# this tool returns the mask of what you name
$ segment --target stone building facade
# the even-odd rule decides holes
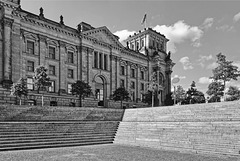
[[[166,45],[168,40],[165,36],[149,28],[146,29],[129,37],[126,41],[127,47],[123,46],[119,41],[117,36],[111,33],[106,26],[96,28],[82,21],[75,29],[64,24],[62,15],[59,22],[55,22],[46,18],[41,7],[40,12],[38,16],[20,8],[20,0],[0,0],[0,18],[1,22],[0,33],[0,61],[2,65],[0,67],[0,80],[1,84],[0,89],[6,91],[8,85],[17,81],[22,77],[27,78],[28,87],[30,92],[29,99],[39,102],[39,95],[34,90],[33,81],[32,77],[37,66],[42,65],[47,66],[49,76],[51,80],[51,85],[46,94],[46,105],[53,101],[60,105],[69,105],[69,102],[78,104],[78,98],[70,94],[71,84],[78,80],[82,80],[89,83],[92,88],[93,95],[82,103],[86,106],[98,106],[111,107],[119,106],[119,104],[111,100],[111,96],[114,90],[122,85],[130,92],[131,98],[130,103],[142,105],[143,94],[146,93],[148,84],[151,83],[152,73],[156,73],[156,79],[158,91],[158,105],[163,105],[166,96],[171,90],[171,75],[174,64],[167,53]]]

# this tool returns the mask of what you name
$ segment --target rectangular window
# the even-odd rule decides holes
[[[102,54],[101,52],[99,55],[99,68],[102,69],[103,69]]]
[[[131,81],[131,88],[134,89],[135,89],[135,82],[133,81]]]
[[[144,80],[144,71],[141,71],[141,79]]]
[[[120,87],[125,87],[125,82],[122,78],[120,81]]]
[[[68,52],[68,63],[74,63],[74,59],[73,54],[74,56],[73,52]]]
[[[125,75],[125,68],[126,67],[122,66],[120,68],[121,72],[120,70],[121,75]]]
[[[34,90],[34,83],[33,78],[27,78],[27,89],[32,90]]]
[[[131,43],[131,49],[134,50],[134,44]]]
[[[50,46],[49,47],[49,58],[51,59],[55,59],[55,48]]]
[[[141,40],[141,47],[144,47],[144,40]]]
[[[96,52],[94,52],[94,67],[97,68],[98,68],[98,53]]]
[[[141,83],[141,90],[144,90],[144,83]]]
[[[55,81],[50,81],[51,85],[49,87],[49,92],[55,92]]]
[[[49,65],[49,75],[55,75],[55,66],[51,65]]]
[[[156,42],[157,49],[159,49],[159,44],[160,43]]]
[[[108,65],[108,61],[107,56],[108,55],[104,54],[104,70],[107,70]]]
[[[139,50],[139,42],[136,42],[136,50]]]
[[[135,92],[132,92],[132,101],[135,101]]]
[[[73,78],[73,70],[72,69],[68,69],[68,78]]]
[[[135,69],[132,68],[131,71],[131,77],[135,78]]]
[[[27,61],[27,71],[32,72],[34,72],[34,62],[32,61]]]
[[[34,42],[30,41],[27,41],[27,53],[30,54],[34,55]]]
[[[68,95],[69,94],[73,93],[71,92],[72,88],[72,84],[68,83],[67,88]]]

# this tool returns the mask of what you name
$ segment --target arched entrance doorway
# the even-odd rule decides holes
[[[98,101],[98,106],[104,106],[104,91],[105,93],[104,88],[104,82],[102,78],[98,76],[98,77],[95,78],[95,96]]]

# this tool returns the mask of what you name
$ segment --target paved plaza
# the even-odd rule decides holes
[[[113,144],[107,145],[95,145],[91,146],[71,147],[58,148],[44,149],[30,150],[12,151],[0,152],[0,161],[240,161],[240,158],[219,157],[215,156],[200,154],[196,154],[182,153],[174,151],[166,151],[140,147],[128,146],[119,145]]]

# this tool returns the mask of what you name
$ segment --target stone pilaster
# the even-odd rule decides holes
[[[118,69],[119,65],[119,61],[118,57],[114,57],[115,61],[115,91],[118,87],[118,83],[119,84],[121,83],[118,81],[121,81],[117,79],[119,78],[119,73]]]
[[[166,85],[167,90],[166,88],[166,94],[169,94],[171,91],[171,75],[172,71],[168,71],[164,72],[166,73],[166,83],[167,87]]]
[[[13,19],[5,18],[3,20],[3,27],[4,31],[3,38],[3,65],[4,63],[3,68],[4,66],[3,74],[4,80],[11,80],[11,33],[13,21]]]
[[[39,53],[39,65],[45,65],[45,58],[47,55],[45,54],[49,54],[46,52],[48,51],[47,48],[47,37],[42,35],[39,35],[39,50],[40,48]]]
[[[130,71],[129,72],[130,68],[130,62],[127,62],[126,69],[126,90],[130,90],[127,88],[129,87],[130,77],[129,75]]]
[[[139,65],[137,65],[136,72],[136,101],[139,97],[139,69],[140,71]]]
[[[77,48],[77,80],[81,80],[82,78],[82,67],[81,69],[82,63],[81,48],[79,45]]]
[[[65,62],[67,61],[66,58],[66,43],[62,41],[59,41],[59,94],[66,93],[66,82],[67,72]]]
[[[24,65],[23,66],[22,59],[23,61],[22,50],[21,45],[23,41],[21,35],[20,27],[20,23],[16,21],[15,20],[12,26],[11,45],[12,68],[11,66],[11,70],[12,80],[14,82],[18,81],[20,77],[24,77],[26,75],[23,75],[22,69]]]
[[[109,63],[110,67],[110,96],[112,94],[113,90],[113,83],[112,80],[113,82],[112,76],[113,78],[113,72],[112,74],[113,70],[112,67],[113,69],[113,63],[112,52],[112,48],[110,48],[110,57],[109,55],[110,65]]]

